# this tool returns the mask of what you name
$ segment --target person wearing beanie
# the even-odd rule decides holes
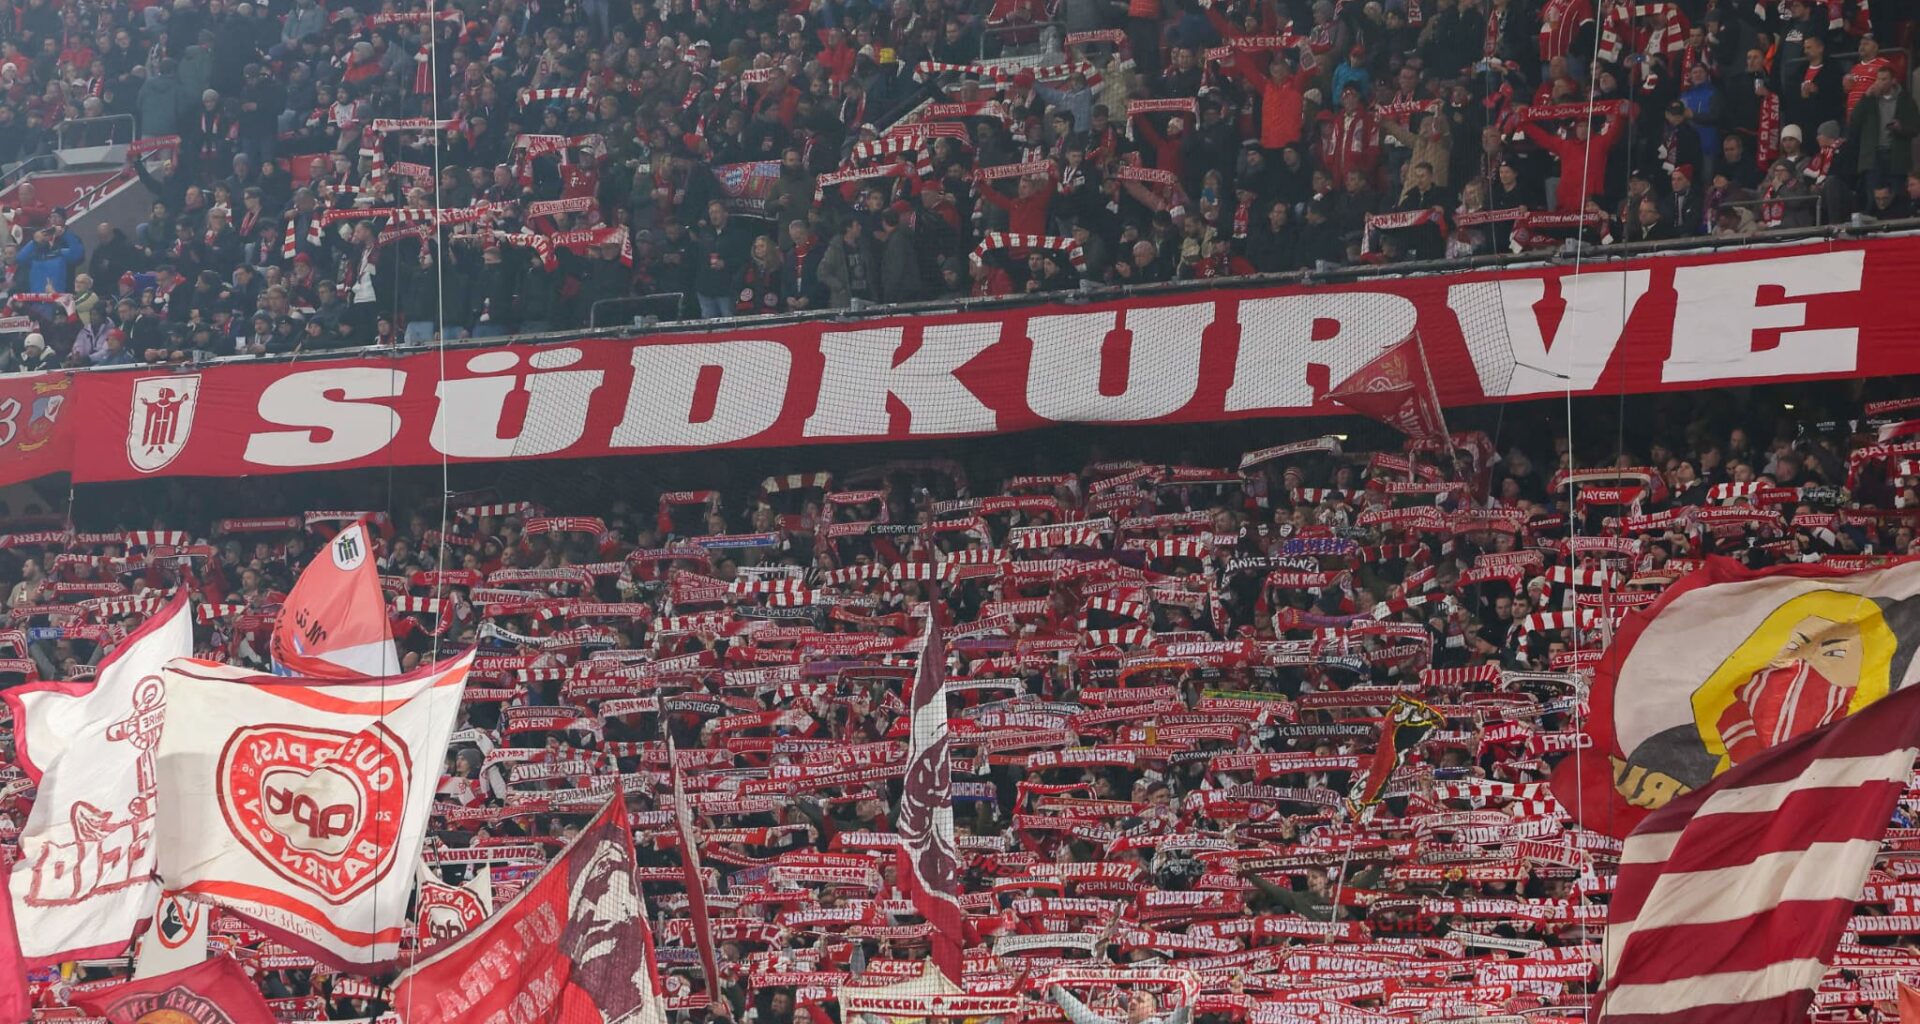
[[[1692,113],[1684,103],[1676,99],[1668,104],[1665,110],[1661,136],[1657,151],[1661,162],[1661,170],[1669,174],[1679,165],[1700,166],[1703,152],[1701,140],[1691,121]]]
[[[23,344],[22,354],[19,359],[19,370],[27,372],[37,372],[55,369],[60,365],[58,359],[48,346],[43,335],[37,331],[27,335]]]
[[[1820,123],[1816,133],[1816,144],[1801,172],[1806,187],[1819,196],[1820,215],[1823,223],[1835,223],[1849,218],[1853,205],[1853,195],[1846,183],[1851,174],[1844,142],[1844,131],[1838,121],[1830,120]]]
[[[1777,158],[1787,161],[1796,177],[1804,169],[1808,161],[1808,155],[1804,143],[1804,131],[1798,124],[1789,124],[1781,129],[1779,148]]]
[[[1361,97],[1371,97],[1373,88],[1371,74],[1365,63],[1366,52],[1364,47],[1356,45],[1349,52],[1347,61],[1334,70],[1331,83],[1333,95],[1340,95],[1349,84],[1360,90]]]

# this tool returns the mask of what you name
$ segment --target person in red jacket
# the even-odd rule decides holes
[[[1174,116],[1168,120],[1167,130],[1164,134],[1154,126],[1150,116],[1142,115],[1138,121],[1138,128],[1143,138],[1154,154],[1153,166],[1160,170],[1168,171],[1184,180],[1185,174],[1185,159],[1183,150],[1186,142],[1186,123],[1182,117]]]
[[[1281,149],[1300,140],[1303,132],[1304,96],[1318,72],[1318,67],[1310,63],[1296,72],[1294,56],[1283,52],[1275,55],[1264,75],[1252,62],[1255,51],[1236,51],[1233,61],[1222,66],[1227,74],[1241,78],[1260,95],[1259,126],[1259,145],[1267,151],[1269,162],[1279,160]]]
[[[997,297],[1010,294],[1013,290],[1010,276],[1005,270],[987,263],[981,259],[969,259],[969,272],[971,280],[970,294],[975,297]]]
[[[784,69],[775,69],[756,102],[754,110],[756,114],[769,113],[783,128],[791,130],[797,113],[797,106],[801,95],[799,90],[791,85],[789,76]]]
[[[992,187],[982,188],[981,194],[987,201],[1008,212],[1009,233],[1043,235],[1047,233],[1048,208],[1055,188],[1050,176],[1033,175],[1019,178],[1016,196],[1010,198]]]
[[[828,80],[835,92],[852,76],[857,60],[857,51],[848,44],[845,29],[835,27],[827,31],[827,44],[817,58],[827,74]]]
[[[1548,133],[1529,120],[1521,125],[1529,139],[1559,158],[1560,173],[1554,200],[1554,211],[1565,213],[1580,212],[1588,194],[1604,191],[1604,178],[1610,151],[1621,135],[1622,118],[1616,113],[1610,113],[1599,132],[1590,131],[1590,122],[1584,118],[1574,118],[1572,136],[1565,138]]]
[[[1344,181],[1349,173],[1359,172],[1367,183],[1373,184],[1382,154],[1381,131],[1370,110],[1363,106],[1359,88],[1350,82],[1340,93],[1340,111],[1324,111],[1319,116],[1321,127],[1321,161],[1328,173],[1337,181]]]

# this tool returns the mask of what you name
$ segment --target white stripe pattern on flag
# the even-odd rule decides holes
[[[1604,956],[1606,985],[1598,1024],[1635,1024],[1654,1019],[1682,1024],[1740,1018],[1751,1024],[1803,1018],[1844,928],[1845,912],[1859,896],[1915,759],[1920,720],[1920,689],[1908,689],[1876,703],[1857,714],[1786,740],[1741,763],[1701,790],[1682,796],[1650,816],[1624,844]]]
[[[1605,1008],[1608,1016],[1672,1012],[1693,1007],[1765,1001],[1815,986],[1827,969],[1820,959],[1809,958],[1778,962],[1758,970],[1713,974],[1649,985],[1627,985],[1610,990]]]

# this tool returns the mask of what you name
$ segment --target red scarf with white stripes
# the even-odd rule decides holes
[[[1770,91],[1760,105],[1758,126],[1757,159],[1759,166],[1764,167],[1770,166],[1777,154],[1777,142],[1780,125],[1780,99],[1778,94]]]

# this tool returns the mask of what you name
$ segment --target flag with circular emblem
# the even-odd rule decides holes
[[[347,683],[259,675],[207,661],[181,659],[164,668],[168,718],[158,750],[158,799],[165,811],[154,829],[157,865],[164,884],[188,898],[223,907],[277,940],[336,968],[364,968],[396,960],[433,798],[472,657],[470,652],[404,676]]]

